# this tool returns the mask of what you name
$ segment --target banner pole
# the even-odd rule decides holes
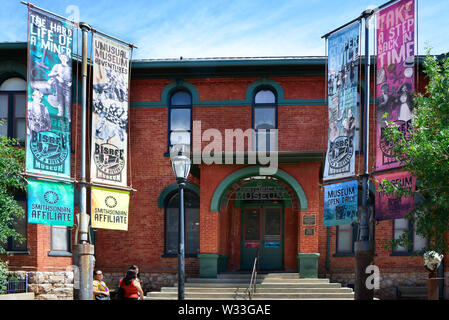
[[[358,236],[354,245],[355,257],[355,300],[373,300],[374,289],[368,289],[366,283],[368,275],[366,272],[368,266],[373,263],[373,256],[372,235],[370,235],[369,220],[370,222],[370,210],[368,201],[369,197],[369,169],[368,165],[369,155],[369,112],[370,94],[369,90],[370,70],[369,35],[369,20],[375,11],[368,9],[362,13],[365,23],[365,76],[364,89],[365,93],[364,100],[364,119],[363,142],[364,164],[362,179],[362,201],[360,209]]]
[[[81,130],[81,175],[79,184],[80,186],[80,213],[78,216],[78,238],[80,242],[74,246],[73,254],[74,260],[74,264],[79,267],[79,288],[74,288],[74,298],[77,300],[92,300],[93,294],[93,286],[94,250],[94,246],[88,243],[89,221],[89,216],[87,213],[87,191],[86,170],[86,165],[87,111],[86,97],[87,93],[87,42],[88,32],[91,28],[88,24],[81,22],[80,26],[82,30],[82,90],[81,105],[82,109]]]

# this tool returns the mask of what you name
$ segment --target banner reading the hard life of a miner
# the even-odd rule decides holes
[[[94,33],[93,38],[93,99],[92,122],[91,178],[93,182],[123,186],[127,186],[127,160],[128,120],[128,83],[130,48],[123,44]]]
[[[358,181],[354,180],[325,186],[324,191],[325,196],[324,199],[324,226],[347,225],[357,221],[358,201]]]
[[[32,223],[59,226],[73,227],[74,207],[74,185],[65,183],[29,179],[28,182],[27,198],[28,202],[28,223]]]
[[[391,181],[399,186],[403,188],[408,188],[412,191],[415,191],[416,182],[416,178],[406,171],[383,174],[375,176],[379,183],[376,182],[375,207],[375,220],[385,220],[402,218],[414,207],[414,197],[411,195],[401,197],[397,197],[393,195],[388,195],[383,191],[382,186],[383,180]]]
[[[392,121],[397,124],[400,131],[406,134],[411,128],[413,110],[412,97],[414,90],[414,37],[415,33],[414,10],[414,0],[402,0],[380,11],[377,16],[377,85],[376,89],[377,105],[377,137],[376,160],[376,171],[394,168],[402,166],[400,161],[391,155],[391,151],[393,147],[384,137],[385,121]],[[389,113],[387,117],[383,117],[385,113]]]
[[[353,176],[355,171],[355,152],[358,147],[359,141],[358,136],[359,128],[358,95],[357,89],[358,81],[359,42],[360,26],[360,22],[355,22],[343,30],[333,34],[328,39],[328,111],[329,117],[328,144],[323,177],[324,180],[338,179]]]
[[[72,66],[73,26],[70,22],[47,15],[37,9],[29,8],[28,27],[28,76],[27,123],[26,172],[65,178],[70,178],[71,103],[72,81]]]
[[[93,228],[108,229],[128,231],[128,222],[129,204],[130,194],[128,191],[114,190],[97,187],[92,187],[91,194],[91,219]]]

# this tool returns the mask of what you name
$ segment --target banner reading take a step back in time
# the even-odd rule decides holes
[[[324,186],[325,197],[324,198],[324,226],[346,225],[351,223],[357,221],[358,201],[358,183],[356,180]]]
[[[114,190],[96,187],[93,186],[91,190],[91,215],[92,227],[95,228],[121,230],[128,231],[128,223],[129,203],[130,195],[128,191]]]
[[[384,137],[385,121],[392,121],[397,124],[401,132],[406,133],[411,128],[413,111],[412,96],[414,89],[414,30],[415,26],[414,19],[414,0],[402,0],[380,11],[377,17],[377,86],[376,90],[377,102],[377,137],[376,160],[376,171],[394,168],[402,166],[400,161],[391,155],[392,146]],[[388,113],[388,117],[383,118],[384,113]]]
[[[28,74],[27,125],[26,172],[66,178],[70,178],[70,154],[71,118],[72,66],[73,26],[70,22],[47,15],[37,9],[29,8]]]
[[[93,101],[92,124],[91,176],[92,182],[123,186],[127,186],[127,161],[128,119],[128,84],[130,47],[94,33],[93,38]]]
[[[71,227],[73,226],[74,206],[74,185],[65,183],[29,179],[28,184],[27,196],[28,200],[28,222],[31,223]]]
[[[357,105],[358,97],[357,87],[358,83],[359,36],[360,32],[360,22],[355,22],[343,30],[333,34],[328,39],[328,107],[329,119],[328,144],[323,179],[325,180],[338,179],[353,176],[355,169],[355,152],[358,147],[359,114]]]
[[[381,183],[376,183],[375,206],[375,216],[376,220],[383,220],[403,218],[413,207],[414,203],[414,197],[410,195],[407,198],[403,197],[396,197],[393,195],[388,195],[380,189],[383,179],[390,181],[404,188],[409,188],[413,191],[415,191],[416,182],[416,178],[406,171],[391,173],[374,176]]]

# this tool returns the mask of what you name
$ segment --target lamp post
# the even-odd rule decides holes
[[[179,229],[178,238],[179,242],[178,253],[178,300],[184,300],[184,290],[185,256],[185,240],[184,197],[184,188],[188,174],[189,174],[191,162],[190,158],[186,156],[181,151],[174,155],[171,156],[171,163],[174,174],[178,184],[179,190],[179,196],[180,200],[179,207]]]

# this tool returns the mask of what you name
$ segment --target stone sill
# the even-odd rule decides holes
[[[72,253],[71,252],[59,251],[50,251],[49,253],[48,251],[48,256],[57,257],[72,257]]]
[[[34,300],[35,296],[33,292],[29,292],[31,293],[24,293],[6,294],[0,294],[0,300]]]

